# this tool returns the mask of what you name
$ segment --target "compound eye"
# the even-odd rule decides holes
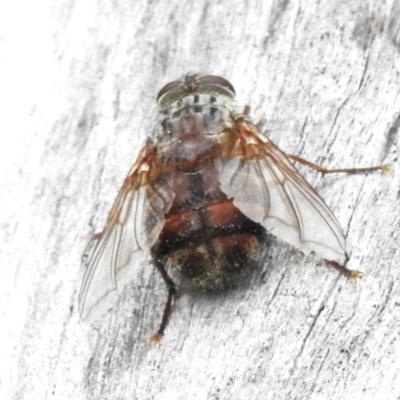
[[[183,82],[177,81],[172,81],[164,86],[159,92],[157,96],[157,101],[163,96],[169,92],[179,87],[182,83]]]
[[[199,79],[200,82],[207,85],[214,85],[222,87],[226,89],[227,89],[235,95],[235,91],[231,83],[225,79],[219,76],[209,75],[207,75],[200,78]]]

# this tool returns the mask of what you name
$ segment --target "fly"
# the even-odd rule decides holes
[[[324,174],[336,172],[356,173],[380,170],[386,173],[390,170],[386,165],[374,167],[328,170],[297,156],[285,154],[265,136],[249,117],[248,112],[240,112],[235,100],[235,89],[225,78],[211,75],[189,74],[178,80],[171,82],[161,89],[157,98],[159,113],[153,130],[121,188],[102,231],[94,236],[92,249],[79,296],[79,309],[82,319],[87,318],[98,306],[107,294],[117,289],[120,276],[140,253],[148,252],[154,265],[167,286],[168,295],[159,329],[152,339],[155,343],[160,342],[170,317],[176,292],[176,283],[171,277],[176,271],[195,286],[208,290],[224,287],[250,269],[257,261],[257,250],[269,246],[272,235],[296,247],[306,254],[313,252],[350,279],[355,280],[363,274],[346,268],[347,256],[343,231],[334,215],[314,189],[300,174],[290,160],[302,163]]]

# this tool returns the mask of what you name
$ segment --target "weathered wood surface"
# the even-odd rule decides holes
[[[0,398],[5,399],[347,399],[400,399],[400,174],[398,165],[400,114],[400,3],[379,1],[245,1],[64,1],[28,2],[2,13],[1,70],[1,269]],[[251,287],[221,296],[197,298],[187,295],[179,299],[163,344],[159,347],[150,346],[148,339],[158,325],[166,293],[163,282],[146,262],[138,264],[138,275],[98,326],[81,323],[77,311],[77,294],[82,278],[81,256],[91,233],[102,228],[108,210],[151,125],[157,89],[191,69],[224,75],[235,85],[239,102],[251,105],[254,118],[267,117],[266,133],[283,149],[330,167],[391,163],[395,169],[389,178],[380,174],[321,177],[315,172],[300,168],[332,208],[344,228],[351,257],[348,266],[366,273],[356,285],[348,282],[315,257],[306,257],[283,243],[273,247],[268,264],[255,277]]]

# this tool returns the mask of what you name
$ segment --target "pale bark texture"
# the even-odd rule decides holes
[[[399,159],[400,95],[400,1],[271,1],[91,0],[87,1],[49,0],[1,5],[0,124],[1,234],[0,399],[63,399],[154,400],[312,399],[400,399],[400,176]],[[177,301],[162,345],[153,347],[148,341],[158,326],[166,296],[166,287],[147,259],[137,260],[137,272],[99,324],[82,323],[77,312],[77,297],[85,267],[81,259],[90,236],[101,229],[117,192],[151,128],[156,105],[155,97],[161,86],[187,72],[196,70],[224,76],[235,86],[239,103],[250,106],[255,121],[265,116],[264,132],[283,150],[332,168],[392,164],[392,175],[323,176],[304,167],[298,167],[333,210],[346,234],[350,268],[364,271],[364,277],[356,283],[349,282],[315,256],[307,256],[280,241],[274,244],[263,267],[255,273],[251,286],[217,296],[182,295]]]

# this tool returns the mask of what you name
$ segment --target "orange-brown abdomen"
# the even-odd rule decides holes
[[[214,148],[212,144],[204,145],[204,136],[198,136],[200,144],[196,147],[193,143],[197,138],[192,136],[191,148],[198,152],[197,157],[192,156],[189,164],[179,160],[179,148],[175,148],[173,153],[168,155],[169,175],[170,185],[175,196],[170,210],[166,217],[165,223],[157,241],[152,248],[151,253],[155,261],[160,263],[167,268],[177,269],[183,277],[191,281],[196,285],[208,289],[224,286],[250,268],[255,262],[256,251],[259,244],[265,244],[267,237],[265,230],[258,224],[250,220],[240,212],[221,190],[218,180],[218,174],[213,161]],[[185,146],[187,142],[182,140],[181,146]]]

